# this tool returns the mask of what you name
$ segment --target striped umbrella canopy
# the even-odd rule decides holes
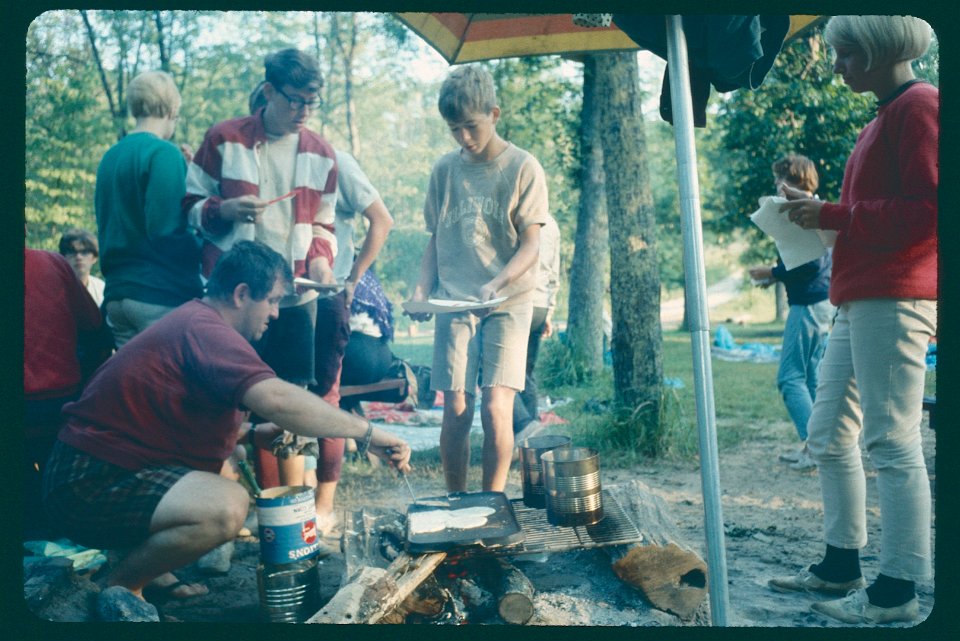
[[[395,14],[402,22],[439,52],[448,63],[455,64],[502,58],[568,53],[578,53],[641,49],[636,43],[614,25],[603,27],[581,27],[574,24],[571,14],[553,14],[434,13],[400,12]],[[791,15],[789,28],[784,41],[788,41],[822,18],[816,15]]]

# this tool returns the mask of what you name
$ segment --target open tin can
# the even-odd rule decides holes
[[[568,447],[551,450],[541,455],[546,495],[547,520],[550,524],[560,526],[583,526],[595,524],[603,518],[599,462],[598,452],[592,448],[576,447]]]
[[[522,498],[525,506],[542,509],[546,507],[545,491],[541,460],[541,455],[554,449],[570,446],[571,441],[570,437],[559,435],[543,435],[529,438],[522,441],[519,445],[519,454],[522,485]]]

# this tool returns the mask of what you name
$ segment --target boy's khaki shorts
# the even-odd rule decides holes
[[[434,351],[431,378],[431,389],[438,391],[463,391],[470,394],[476,394],[478,374],[482,372],[481,387],[505,386],[518,391],[524,390],[527,343],[532,315],[532,302],[498,308],[482,319],[470,312],[436,314]]]

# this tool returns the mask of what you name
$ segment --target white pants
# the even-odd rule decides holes
[[[106,312],[107,320],[113,334],[115,344],[118,350],[136,335],[177,307],[152,304],[129,299],[109,301],[106,306]]]
[[[877,472],[881,527],[880,572],[893,578],[917,581],[929,578],[931,562],[930,542],[931,500],[929,481],[921,447],[920,427],[925,376],[925,357],[929,338],[936,333],[936,301],[907,299],[869,299],[841,305],[822,361],[814,406],[808,426],[808,448],[818,465],[824,508],[825,543],[839,548],[856,549],[866,546],[866,483],[858,440],[862,432],[864,445]]]

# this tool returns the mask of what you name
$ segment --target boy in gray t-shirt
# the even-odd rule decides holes
[[[420,277],[411,300],[420,301],[435,298],[482,301],[508,297],[500,306],[478,312],[443,313],[437,315],[431,387],[444,392],[444,411],[440,442],[441,457],[448,491],[465,491],[470,449],[469,434],[473,418],[478,374],[482,372],[481,416],[484,435],[482,462],[484,491],[504,491],[513,449],[512,412],[515,393],[524,389],[526,347],[532,312],[532,300],[536,284],[540,228],[548,221],[547,185],[542,167],[530,154],[503,140],[495,131],[500,112],[491,75],[480,67],[466,66],[453,70],[440,88],[438,107],[460,149],[442,156],[433,168],[424,210],[426,226],[431,235],[422,260]],[[409,314],[416,320],[429,320],[431,314]]]

